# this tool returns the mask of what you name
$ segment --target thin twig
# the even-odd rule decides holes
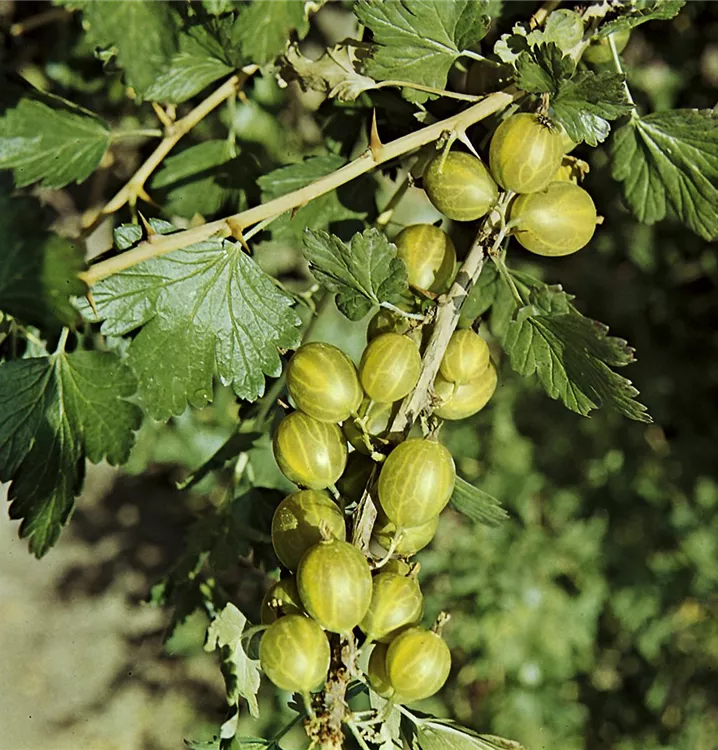
[[[609,47],[611,51],[613,63],[617,73],[623,76],[623,84],[625,93],[628,101],[632,108],[631,117],[633,118],[637,117],[636,105],[631,94],[617,48],[612,34],[607,37]]]
[[[168,126],[164,138],[148,158],[133,175],[125,186],[106,204],[100,213],[105,214],[114,213],[129,201],[144,193],[144,185],[150,176],[183,136],[191,130],[212,111],[235,93],[256,70],[256,66],[249,66],[242,71],[232,76],[194,108],[184,117]]]
[[[15,23],[10,26],[10,35],[14,37],[18,37],[44,25],[60,20],[66,20],[70,18],[70,10],[64,7],[50,9],[28,18],[23,21]]]
[[[463,304],[481,272],[485,258],[485,249],[490,236],[504,225],[505,201],[503,197],[481,225],[467,257],[460,269],[448,293],[440,298],[434,328],[422,359],[422,368],[415,388],[404,400],[392,423],[390,431],[396,433],[406,433],[414,422],[429,404],[431,389],[447,346],[456,327]]]
[[[268,202],[226,218],[217,220],[198,227],[168,235],[154,235],[130,250],[96,264],[81,276],[88,285],[95,284],[102,279],[145,261],[208,239],[216,235],[225,237],[249,227],[259,222],[303,205],[311,200],[327,193],[371,170],[380,164],[388,162],[438,139],[444,132],[464,129],[504,108],[523,94],[515,88],[511,87],[504,91],[493,93],[464,111],[383,145],[376,156],[369,149],[352,162],[309,185]]]

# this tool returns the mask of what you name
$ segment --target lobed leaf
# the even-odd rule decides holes
[[[77,275],[85,267],[83,250],[56,234],[44,230],[45,218],[41,205],[30,197],[11,197],[10,186],[0,181],[0,300],[0,309],[24,322],[45,329],[56,329],[65,325],[73,325],[77,319],[77,312],[71,302],[71,297],[83,295],[87,288]]]
[[[338,308],[349,320],[358,320],[365,316],[373,307],[385,302],[395,303],[400,301],[402,293],[407,290],[406,268],[397,255],[396,246],[389,242],[383,234],[373,227],[355,235],[348,246],[338,238],[325,232],[306,229],[304,233],[304,254],[315,277],[330,290],[337,292],[336,303]]]
[[[685,0],[629,0],[629,2],[614,5],[615,11],[619,14],[617,18],[611,18],[611,13],[606,17],[610,19],[601,26],[597,35],[602,38],[620,30],[630,29],[651,20],[668,20],[676,16],[685,4]]]
[[[60,188],[71,183],[81,183],[96,170],[109,146],[111,140],[109,126],[98,117],[57,97],[37,97],[33,94],[21,98],[3,111],[0,117],[0,169],[13,169],[16,187],[22,187],[37,182],[44,188]]]
[[[168,68],[154,80],[145,93],[146,98],[151,101],[159,101],[177,104],[184,102],[200,92],[210,84],[222,77],[232,72],[232,68],[220,60],[207,54],[184,52],[180,52],[171,58]]]
[[[235,214],[247,206],[247,193],[254,188],[256,169],[253,161],[247,155],[236,156],[226,140],[210,140],[190,147],[164,160],[162,168],[154,175],[150,186],[152,191],[159,191],[163,207],[170,214],[190,218],[198,214],[206,217],[215,215],[225,208]]]
[[[644,406],[635,400],[638,392],[627,379],[614,372],[611,367],[623,366],[634,361],[633,351],[624,340],[608,336],[608,327],[581,315],[571,303],[572,298],[558,286],[551,287],[522,274],[514,274],[515,278],[528,289],[528,304],[516,311],[503,336],[502,344],[515,371],[524,376],[536,375],[546,391],[554,399],[561,399],[566,407],[585,416],[592,410],[603,405],[609,406],[630,419],[645,422],[652,421]]]
[[[83,23],[89,39],[96,46],[107,49],[125,71],[127,82],[141,99],[163,72],[178,49],[178,31],[179,19],[171,3],[157,2],[150,0],[133,0],[129,2],[87,2],[82,4]]]
[[[623,183],[623,192],[627,203],[640,221],[650,224],[663,219],[670,209],[692,230],[708,241],[718,238],[718,126],[718,116],[711,110],[679,109],[633,118],[616,132],[611,148],[613,178]]]
[[[455,486],[451,501],[452,507],[473,521],[488,526],[496,526],[509,517],[507,512],[503,508],[498,500],[482,490],[469,483],[460,477],[457,477]]]
[[[274,0],[270,2],[255,2],[250,4],[241,12],[237,25],[236,41],[241,45],[242,51],[247,61],[260,65],[265,65],[273,61],[285,51],[292,32],[296,32],[299,39],[303,39],[309,29],[309,23],[307,19],[303,0]]]
[[[30,550],[38,557],[43,556],[56,542],[74,507],[74,498],[80,491],[83,483],[85,457],[96,463],[104,459],[115,465],[126,461],[134,441],[133,431],[139,429],[142,414],[139,408],[126,400],[136,390],[136,381],[129,369],[113,353],[77,351],[70,354],[60,353],[51,356],[10,361],[0,365],[0,480],[9,482],[10,518],[22,520],[20,536],[29,540]]]
[[[95,311],[87,304],[82,304],[82,312],[89,320],[103,321],[102,330],[106,335],[122,335],[137,331],[128,349],[128,363],[138,376],[140,396],[152,417],[162,420],[181,413],[188,405],[203,407],[212,398],[212,379],[215,371],[224,385],[231,383],[238,398],[253,401],[264,392],[265,375],[276,377],[282,372],[278,348],[295,348],[299,342],[298,327],[300,320],[292,306],[292,299],[277,287],[265,272],[232,241],[210,240],[142,263],[102,281],[93,287]]]
[[[490,23],[487,3],[467,0],[360,0],[353,8],[359,20],[373,32],[375,48],[365,67],[365,73],[377,80],[399,80],[442,89],[446,87],[449,70],[465,49],[480,41],[488,31]],[[415,101],[425,101],[429,95],[413,91],[408,95]]]
[[[571,79],[561,81],[557,94],[551,101],[551,113],[563,126],[571,139],[577,143],[584,141],[594,147],[606,139],[610,131],[609,120],[614,120],[630,112],[632,107],[627,99],[623,83],[623,76],[607,71],[596,73],[586,70],[578,73]]]
[[[214,618],[208,627],[205,651],[219,650],[222,656],[223,668],[227,690],[227,699],[230,704],[235,704],[240,696],[247,701],[251,715],[256,718],[259,714],[257,695],[260,685],[259,661],[249,658],[242,645],[242,636],[248,623],[246,617],[230,602]],[[219,735],[223,738],[230,736],[226,732]]]
[[[417,711],[410,712],[405,710],[401,713],[409,720],[404,723],[403,728],[410,738],[410,746],[419,750],[527,750],[520,743],[494,735],[480,734],[460,725],[453,720],[437,718]]]

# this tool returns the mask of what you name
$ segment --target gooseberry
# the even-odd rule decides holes
[[[372,593],[372,578],[368,562],[360,550],[347,542],[335,540],[321,542],[308,550],[300,562],[297,574],[297,581],[300,597],[309,615],[328,631],[347,634],[363,619],[370,605]]]
[[[287,389],[297,408],[312,417],[323,422],[336,423],[343,421],[356,411],[361,402],[363,394],[355,366],[346,354],[333,345],[321,342],[312,342],[303,345],[295,352],[288,364],[286,376]]]
[[[429,544],[435,535],[439,521],[439,516],[435,515],[421,525],[403,528],[399,540],[394,547],[394,551],[397,555],[412,556]],[[391,547],[397,533],[397,526],[389,520],[381,508],[379,508],[372,534],[372,539],[383,548],[387,550]]]
[[[441,512],[448,502],[453,491],[456,477],[454,463],[450,452],[439,443],[424,439],[416,438],[402,442],[389,454],[382,467],[378,482],[379,499],[386,516],[400,529],[422,525]]]
[[[369,641],[391,639],[400,631],[410,625],[414,625],[420,620],[423,610],[423,598],[418,582],[413,578],[390,572],[381,572],[373,577],[373,588],[370,607],[359,625]]]
[[[630,29],[621,29],[605,37],[593,39],[583,53],[583,60],[594,65],[598,65],[611,62],[613,57],[609,42],[609,37],[613,38],[617,53],[622,52],[629,40],[631,33]]]
[[[322,686],[325,682],[330,663],[330,646],[326,635],[318,624],[311,619],[298,614],[289,614],[274,621],[262,635],[259,648],[260,666],[272,682],[281,689],[305,694]]]
[[[411,571],[411,566],[406,562],[398,558],[390,558],[384,565],[381,570],[386,573],[395,573],[402,576],[407,576]]]
[[[570,182],[552,182],[543,192],[518,196],[512,205],[510,213],[511,221],[516,222],[515,236],[520,244],[529,251],[545,256],[563,256],[577,251],[586,245],[593,236],[597,221],[596,208],[589,194],[582,188]]]
[[[393,402],[403,398],[414,388],[419,377],[421,366],[421,356],[417,345],[408,337],[393,333],[387,333],[379,336],[370,342],[364,351],[359,368],[361,383],[368,396],[376,402]]]
[[[299,485],[313,489],[324,489],[335,483],[345,468],[347,457],[347,447],[341,431],[338,425],[322,422],[300,411],[295,411],[284,418],[278,425],[274,436],[273,447],[275,458],[280,469],[289,480]]]
[[[293,614],[303,614],[304,612],[294,576],[280,580],[272,585],[266,593],[262,601],[260,615],[262,624],[270,624],[282,616]]]
[[[271,526],[272,543],[276,554],[282,564],[290,570],[295,571],[302,557],[307,550],[322,540],[327,533],[343,541],[346,537],[346,529],[344,516],[337,504],[324,493],[316,490],[305,490],[291,494],[283,499],[275,511]]]
[[[381,697],[387,699],[393,695],[394,689],[389,681],[386,669],[386,656],[388,648],[388,644],[378,643],[373,647],[368,664],[366,674],[371,688]]]
[[[439,228],[431,224],[416,224],[404,228],[394,239],[397,249],[397,255],[406,265],[408,285],[420,290],[426,290],[439,294],[447,290],[453,277],[456,260],[455,248],[449,236]]]
[[[400,314],[384,308],[381,308],[371,319],[367,328],[367,340],[370,341],[385,333],[407,334],[418,346],[421,344],[422,336],[422,332],[420,328],[413,326],[410,319]]]
[[[432,631],[417,627],[413,627],[400,633],[389,645],[385,660],[386,674],[399,699],[403,702],[422,700],[436,693],[445,683],[450,671],[451,663],[451,655],[448,647],[441,637]]]
[[[490,353],[488,345],[482,337],[470,329],[456,330],[452,335],[446,349],[440,365],[440,374],[447,380],[459,384],[468,383],[481,375],[490,364]]]
[[[489,157],[491,172],[498,183],[505,189],[520,193],[533,193],[546,187],[552,179],[560,165],[564,150],[563,138],[560,131],[552,128],[536,115],[528,113],[518,113],[508,117],[496,128],[490,144]]]
[[[481,410],[488,402],[495,391],[497,384],[497,370],[491,362],[485,373],[471,382],[460,385],[447,381],[439,374],[434,382],[434,391],[439,400],[439,404],[434,410],[435,415],[446,420],[459,420],[471,416]]]
[[[449,218],[458,221],[472,221],[486,215],[498,198],[498,188],[489,171],[480,159],[466,152],[450,151],[447,155],[439,154],[428,164],[423,176],[423,186],[432,204],[442,213]]]

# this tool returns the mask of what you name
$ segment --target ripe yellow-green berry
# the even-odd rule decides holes
[[[343,421],[356,411],[361,402],[363,395],[356,368],[347,355],[335,346],[321,342],[313,342],[302,345],[295,353],[288,364],[286,379],[289,394],[299,410],[322,422],[337,423]]]
[[[497,384],[497,370],[491,362],[483,375],[468,383],[460,385],[447,381],[439,374],[435,380],[434,385],[434,391],[439,401],[439,405],[434,410],[435,415],[446,420],[457,420],[464,419],[477,413],[486,405],[495,391]]]
[[[274,550],[281,563],[290,570],[295,571],[302,557],[308,549],[322,540],[325,534],[329,534],[341,540],[346,539],[346,529],[344,515],[335,502],[322,492],[314,490],[304,490],[290,495],[283,499],[275,511],[271,526],[271,534]]]
[[[419,345],[421,342],[421,335],[420,331],[412,328],[411,320],[408,318],[385,308],[381,308],[371,319],[368,325],[367,332],[367,340],[370,341],[382,334],[386,333],[407,334]]]
[[[424,523],[418,526],[408,527],[401,530],[401,535],[394,548],[395,554],[403,556],[412,556],[429,544],[435,535],[439,521],[439,516],[435,515]],[[377,508],[378,513],[372,533],[372,539],[384,549],[388,551],[397,534],[397,526],[389,520],[381,508]]]
[[[386,673],[389,681],[398,697],[398,702],[407,702],[425,699],[436,693],[445,683],[450,671],[451,657],[448,647],[441,637],[433,632],[416,626],[401,633],[389,644],[385,660]]]
[[[295,578],[291,576],[274,583],[269,589],[262,600],[260,616],[263,624],[271,624],[281,616],[304,613],[303,606],[298,591]]]
[[[372,593],[372,578],[368,562],[360,550],[347,542],[332,540],[321,542],[310,549],[301,560],[297,574],[297,581],[300,597],[308,614],[324,628],[332,632],[347,634],[363,619],[370,605]]]
[[[549,184],[559,167],[564,153],[564,138],[559,130],[550,127],[534,114],[520,113],[507,117],[496,129],[491,141],[489,155],[491,173],[499,184],[505,189],[520,193],[532,193],[543,189]]]
[[[451,150],[446,156],[439,154],[428,164],[423,176],[423,186],[432,204],[442,213],[449,218],[458,221],[472,221],[486,215],[498,198],[498,188],[489,171],[481,160],[470,154]]]
[[[387,332],[379,336],[369,343],[363,354],[359,369],[361,383],[367,395],[375,401],[389,403],[404,398],[414,387],[419,377],[421,366],[421,356],[417,346],[409,337]]]
[[[423,612],[423,598],[418,582],[413,578],[390,572],[381,572],[373,577],[373,591],[370,606],[359,626],[370,641],[381,640],[390,640],[404,628],[418,623]]]
[[[602,38],[593,39],[583,54],[583,60],[594,65],[598,65],[608,63],[612,61],[613,57],[609,42],[609,37],[613,38],[617,53],[622,52],[629,40],[631,32],[630,29],[622,29]]]
[[[297,410],[285,417],[279,424],[275,432],[273,444],[274,455],[280,469],[289,480],[301,486],[313,489],[324,489],[334,484],[341,475],[345,467],[347,458],[347,446],[341,431],[338,425],[321,422]]]
[[[427,290],[437,294],[447,291],[453,277],[456,260],[455,248],[449,236],[439,228],[429,224],[416,224],[404,228],[394,239],[397,249],[397,255],[406,265],[408,285],[420,290]]]
[[[448,345],[440,365],[440,372],[444,379],[454,383],[461,384],[467,383],[482,375],[489,365],[490,361],[490,353],[488,345],[484,339],[476,333],[468,329],[454,331]]]
[[[389,455],[383,465],[379,476],[378,487],[379,500],[386,516],[400,529],[423,525],[440,513],[449,501],[454,488],[456,475],[454,463],[450,452],[442,444],[424,439],[409,439],[398,445]]]
[[[518,196],[512,205],[510,211],[511,221],[516,222],[515,237],[522,246],[533,253],[545,256],[561,256],[573,253],[584,247],[593,236],[597,222],[596,208],[589,194],[582,188],[570,182],[561,181],[551,183],[546,189],[539,193]]]
[[[291,614],[280,618],[270,625],[263,634],[260,643],[259,655],[261,668],[272,682],[281,689],[305,694],[324,685],[330,663],[330,649],[327,637],[318,624],[309,618],[296,614]]]
[[[553,182],[564,181],[578,184],[588,172],[589,168],[587,163],[574,157],[568,156],[564,156],[562,160],[561,165],[554,176]]]
[[[387,699],[391,697],[394,693],[394,689],[389,681],[386,671],[386,656],[388,649],[388,644],[378,643],[373,648],[369,661],[366,674],[371,688],[381,697]]]

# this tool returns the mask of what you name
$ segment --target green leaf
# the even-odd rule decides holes
[[[340,311],[351,320],[358,320],[365,316],[372,308],[384,302],[396,303],[400,301],[402,293],[407,290],[406,268],[397,255],[396,246],[388,241],[384,235],[375,228],[368,228],[364,232],[355,234],[348,246],[335,236],[322,231],[316,232],[306,228],[304,235],[304,254],[315,277],[330,290],[337,292],[336,303]]]
[[[685,4],[685,0],[633,0],[623,3],[617,4],[612,12],[620,13],[619,17],[609,20],[601,26],[598,36],[602,38],[622,29],[630,29],[651,20],[668,20],[676,16]],[[606,17],[610,19],[611,11]]]
[[[519,87],[530,93],[549,93],[553,95],[557,95],[562,81],[570,78],[573,73],[575,65],[571,57],[565,56],[559,47],[554,43],[543,43],[521,53],[516,61],[516,82]]]
[[[447,720],[436,720],[419,724],[417,728],[418,743],[421,750],[525,750],[520,743],[491,735],[481,735]]]
[[[373,178],[364,176],[354,180],[338,189],[311,200],[295,212],[287,212],[271,224],[272,239],[279,241],[301,243],[305,228],[333,230],[338,233],[341,225],[349,224],[355,229],[375,211],[374,193],[376,185]],[[257,182],[262,191],[262,202],[268,201],[304,187],[344,166],[347,162],[340,156],[331,154],[309,158],[298,163],[282,167],[260,177]]]
[[[77,275],[84,267],[84,253],[80,248],[57,235],[46,231],[44,212],[37,201],[28,197],[11,197],[0,180],[0,302],[0,309],[26,323],[45,329],[55,329],[64,325],[71,326],[77,319],[77,312],[69,298],[84,295],[86,288]]]
[[[518,310],[509,324],[502,343],[514,370],[523,376],[538,375],[539,380],[551,398],[561,399],[566,407],[586,417],[591,410],[606,405],[631,419],[644,422],[652,421],[644,406],[635,400],[639,392],[625,379],[610,368],[624,366],[634,361],[633,351],[624,340],[608,336],[608,327],[581,315],[571,303],[573,297],[562,290],[560,286],[549,286],[524,274],[513,273],[515,280],[528,290],[528,304]]]
[[[252,401],[264,392],[264,374],[277,378],[282,369],[277,348],[295,348],[300,342],[297,327],[301,321],[292,307],[292,299],[282,291],[235,242],[211,240],[147,261],[98,283],[92,290],[97,316],[87,303],[82,306],[83,313],[89,320],[103,320],[102,332],[108,335],[123,335],[139,329],[128,349],[128,362],[138,376],[140,395],[152,417],[162,420],[181,413],[188,404],[202,408],[211,398],[214,369],[224,385],[231,383],[238,397]]]
[[[371,78],[360,73],[355,47],[338,45],[324,53],[319,59],[313,60],[304,56],[297,45],[290,45],[284,57],[286,64],[282,71],[282,77],[287,81],[298,80],[303,89],[321,92],[331,98],[335,97],[341,102],[354,101],[362,92],[376,88],[376,82]]]
[[[604,141],[610,131],[608,120],[614,120],[630,112],[631,106],[626,97],[622,76],[608,71],[597,73],[586,70],[578,73],[571,79],[561,80],[557,95],[551,101],[550,113],[561,123],[572,140],[577,143],[584,141],[594,147],[600,142]]]
[[[372,31],[376,47],[365,67],[365,72],[377,80],[399,80],[444,89],[450,69],[466,48],[473,46],[487,34],[490,22],[486,3],[467,0],[360,0],[353,9],[359,20]],[[429,94],[413,91],[409,95],[413,101],[425,101]]]
[[[260,713],[256,696],[260,686],[259,660],[250,659],[244,650],[241,638],[247,624],[247,619],[231,602],[213,619],[209,626],[205,646],[206,651],[220,650],[226,685],[228,703],[235,705],[240,696],[247,701],[251,715],[256,718]],[[222,735],[223,739],[227,737],[226,733]]]
[[[233,156],[231,146],[224,140],[210,140],[190,147],[165,160],[162,167],[152,179],[150,191],[159,191],[158,198],[168,213],[188,218],[199,214],[206,217],[215,215],[225,208],[233,213],[241,210],[247,206],[246,193],[251,190],[256,179],[256,165],[248,156]]]
[[[520,743],[493,735],[479,734],[450,720],[431,717],[418,720],[414,725],[415,738],[420,750],[526,750]]]
[[[564,54],[569,54],[578,43],[583,39],[584,27],[581,16],[573,10],[558,9],[552,12],[548,17],[545,27],[531,30],[522,24],[515,24],[511,33],[505,34],[495,43],[494,52],[504,63],[515,65],[522,52],[528,51],[539,45],[553,43]]]
[[[151,101],[159,101],[179,104],[191,98],[207,87],[211,83],[232,72],[232,68],[216,58],[198,51],[197,53],[181,52],[177,54],[170,60],[169,67],[159,76],[154,81],[145,92],[145,98]]]
[[[74,507],[74,498],[80,491],[83,483],[85,457],[96,463],[104,459],[115,466],[126,461],[134,441],[133,431],[139,428],[142,416],[139,408],[125,400],[135,392],[135,380],[128,368],[113,353],[78,351],[70,354],[60,353],[51,356],[10,361],[0,365],[0,480],[9,482],[10,518],[21,519],[20,536],[29,539],[30,550],[38,557],[43,556],[56,542]]]
[[[303,39],[310,27],[305,13],[305,3],[301,0],[274,0],[270,2],[254,2],[241,12],[237,25],[236,38],[247,61],[260,65],[265,65],[275,60],[286,48],[292,32],[296,32],[299,39]]]
[[[42,188],[60,188],[72,182],[81,183],[96,170],[110,143],[110,130],[106,123],[92,114],[57,97],[42,96],[42,99],[22,96],[12,107],[5,109],[0,117],[0,169],[13,169],[16,187],[22,187],[39,181]]]
[[[627,203],[640,221],[651,224],[664,218],[670,209],[686,225],[706,240],[716,240],[718,233],[718,115],[710,110],[679,109],[634,118],[616,132],[611,147],[613,177],[623,183],[623,192]]]
[[[128,0],[124,2],[88,2],[82,5],[83,23],[91,43],[109,49],[125,72],[128,85],[132,86],[139,97],[144,98],[145,93],[162,73],[178,49],[178,17],[173,10],[172,3],[158,2],[151,0]]]
[[[461,477],[457,477],[455,486],[451,501],[452,508],[465,515],[473,521],[489,526],[497,526],[509,517],[507,512],[503,509],[499,501],[487,493],[462,479]]]
[[[471,289],[463,304],[461,311],[461,322],[469,325],[488,310],[493,304],[500,286],[499,276],[494,263],[485,263],[476,284]]]

